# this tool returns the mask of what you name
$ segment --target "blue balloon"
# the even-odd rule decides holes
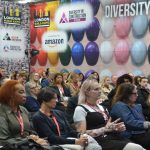
[[[138,70],[134,70],[133,72],[134,76],[143,76],[144,74],[142,71],[137,69]]]
[[[79,42],[83,39],[84,35],[84,30],[82,29],[78,30],[72,30],[72,34],[74,41]]]
[[[88,65],[92,66],[96,65],[99,57],[99,50],[98,45],[94,42],[89,42],[86,47],[85,50],[85,57]]]
[[[79,66],[83,63],[84,57],[84,48],[82,44],[78,42],[77,42],[73,45],[72,50],[72,56],[73,64],[77,66]]]
[[[144,64],[147,54],[147,47],[143,41],[135,41],[132,47],[131,52],[131,59],[133,64],[137,66],[140,66]]]
[[[95,17],[94,17],[91,24],[89,25],[86,31],[86,34],[89,41],[95,41],[97,38],[99,34],[100,28],[100,24],[97,18]]]
[[[99,9],[100,5],[100,0],[86,0],[86,2],[90,3],[93,9],[94,16],[95,15],[96,15]]]
[[[112,75],[113,74],[109,71],[111,70],[105,69],[103,70],[102,70],[100,74],[100,78],[102,78],[106,76],[111,77]]]
[[[147,31],[148,27],[148,19],[147,15],[143,14],[144,15],[139,15],[134,17],[132,27],[132,32],[134,37],[138,39],[144,37]]]
[[[60,73],[68,73],[70,72],[66,69],[64,68],[60,70]]]
[[[74,69],[73,72],[77,74],[83,73],[80,71],[82,70],[77,69]]]

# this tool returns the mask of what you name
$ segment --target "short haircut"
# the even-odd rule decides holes
[[[56,94],[53,89],[49,88],[51,87],[47,87],[42,89],[41,89],[37,96],[37,99],[40,104],[40,105],[44,102],[48,102],[52,100],[50,99],[53,99]]]

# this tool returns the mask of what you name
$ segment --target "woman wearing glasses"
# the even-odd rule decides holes
[[[115,122],[111,122],[111,119],[107,111],[103,106],[99,105],[97,105],[97,101],[99,98],[100,94],[100,90],[99,83],[95,80],[87,80],[82,84],[81,89],[79,95],[79,99],[78,104],[80,105],[76,107],[74,115],[74,120],[77,131],[87,133],[94,137],[97,141],[102,147],[103,150],[142,150],[143,148],[139,145],[132,143],[124,138],[121,138],[119,132],[124,131],[125,127],[123,122],[117,123],[120,121],[118,120],[113,121]]]
[[[148,149],[150,149],[150,134],[149,130],[150,126],[150,122],[146,121],[143,114],[141,104],[136,104],[137,96],[137,90],[135,85],[123,83],[118,88],[115,96],[113,100],[111,114],[112,118],[115,119],[119,118],[124,122],[127,130],[122,132],[122,136],[123,136],[132,140],[132,141],[141,145],[145,148]]]

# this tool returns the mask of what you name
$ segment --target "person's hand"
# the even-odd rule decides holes
[[[120,118],[116,120],[113,122],[111,122],[112,120],[110,117],[105,127],[106,131],[106,132],[119,131],[120,132],[126,130],[125,126],[123,122],[118,123],[120,120]]]
[[[35,142],[41,145],[48,146],[48,141],[41,138],[40,138],[35,141]]]
[[[40,136],[35,135],[31,135],[27,138],[29,138],[36,142],[37,144],[44,145],[48,146],[48,141],[44,139],[40,138],[38,137]]]
[[[88,144],[88,136],[84,134],[80,136],[80,138],[75,140],[75,144],[83,146]]]

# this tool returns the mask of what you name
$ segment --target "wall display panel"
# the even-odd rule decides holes
[[[115,74],[119,76],[125,73],[129,72],[135,74],[142,74],[149,75],[149,48],[148,50],[150,35],[148,28],[149,27],[150,5],[150,1],[140,3],[140,1],[128,0],[94,0],[96,1],[88,0],[75,0],[73,1],[61,1],[57,6],[68,4],[73,4],[80,1],[91,4],[91,7],[95,9],[93,9],[93,18],[90,25],[85,28],[76,29],[72,30],[65,30],[68,36],[68,41],[67,45],[69,45],[70,49],[68,47],[63,53],[59,53],[59,59],[55,65],[48,61],[44,67],[47,68],[54,66],[56,70],[60,71],[64,67],[69,71],[73,71],[74,69],[78,69],[85,74],[89,70],[96,70],[101,76],[106,75],[111,76],[109,75]],[[39,45],[41,44],[36,36],[36,39],[33,45]],[[71,13],[75,13],[71,15],[77,16],[80,14],[74,9]],[[50,26],[55,17],[50,17]],[[33,67],[38,68],[39,66],[38,61]],[[47,2],[46,5],[54,5],[50,2]],[[56,12],[59,8],[53,7],[57,9],[53,12]],[[57,49],[54,49],[56,53],[57,53]],[[68,19],[66,15],[66,19]],[[76,48],[74,47],[79,46]]]

